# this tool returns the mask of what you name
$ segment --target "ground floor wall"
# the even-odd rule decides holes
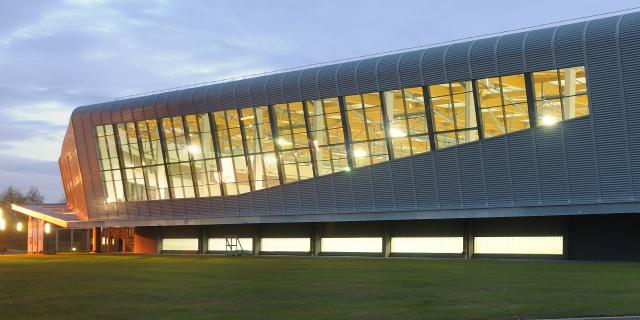
[[[137,227],[133,229],[133,253],[182,253],[271,255],[276,254],[301,255],[339,255],[448,257],[457,258],[534,258],[588,260],[640,260],[640,215],[630,214],[606,215],[509,218],[388,221],[316,223],[218,225],[155,227]]]

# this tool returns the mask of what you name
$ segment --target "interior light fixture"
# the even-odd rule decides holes
[[[194,154],[198,154],[200,151],[201,150],[199,146],[198,145],[190,144],[187,148],[189,153]]]
[[[357,158],[364,157],[367,155],[366,151],[361,149],[355,149],[353,153],[353,156]]]
[[[51,231],[51,225],[49,223],[45,223],[44,228],[44,232],[45,234],[49,234]]]
[[[16,230],[19,232],[21,232],[23,229],[23,224],[22,222],[18,222],[16,226]]]
[[[5,219],[0,217],[0,231],[2,231],[6,229],[6,221]]]
[[[293,144],[289,141],[283,138],[278,138],[277,141],[278,144],[282,146],[288,146]]]
[[[389,131],[390,137],[394,138],[405,137],[407,136],[407,133],[402,130],[401,130],[397,128],[390,128],[390,133]]]

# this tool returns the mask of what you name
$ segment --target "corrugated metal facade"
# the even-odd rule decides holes
[[[640,200],[640,113],[632,109],[640,107],[640,12],[625,15],[440,47],[232,82],[79,108],[72,114],[72,124],[85,198],[74,197],[77,201],[86,200],[86,213],[93,220],[140,219],[146,217],[165,218],[251,216],[422,211],[452,209],[492,208],[631,202]],[[588,74],[591,115],[546,127],[540,127],[389,162],[241,195],[211,198],[132,202],[105,205],[93,132],[96,125],[226,109],[340,96],[352,94],[543,70],[584,65]],[[75,171],[63,170],[63,179],[67,180]],[[68,196],[78,189],[66,188]],[[74,204],[82,212],[83,205]],[[458,217],[453,209],[450,217]]]

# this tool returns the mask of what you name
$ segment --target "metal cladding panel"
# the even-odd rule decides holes
[[[298,183],[282,186],[283,195],[285,212],[286,214],[295,215],[301,213],[300,194],[298,186]]]
[[[446,77],[444,60],[444,56],[448,47],[438,47],[426,49],[422,57],[421,62],[421,66],[423,78],[423,85],[446,83],[447,81]]]
[[[495,37],[494,38],[482,39],[475,41],[470,52],[470,59],[471,71],[473,78],[478,79],[494,76],[498,73],[498,69],[495,51],[497,44],[499,38]]]
[[[350,95],[358,93],[358,87],[356,77],[356,69],[358,62],[354,61],[355,62],[347,62],[340,65],[337,71],[337,85],[338,95],[343,96]]]
[[[380,90],[383,91],[391,90],[400,88],[400,85],[398,69],[398,62],[402,54],[395,54],[392,55],[381,57],[378,64],[377,73],[378,82]]]
[[[267,105],[267,95],[266,90],[267,76],[262,76],[260,77],[254,78],[251,84],[250,91],[251,95],[251,99],[255,107],[256,106],[260,106]]]
[[[633,194],[636,199],[640,198],[640,112],[638,112],[637,107],[640,103],[640,58],[640,21],[640,13],[632,13],[624,17],[619,28],[619,43],[621,63],[624,67],[622,70],[623,84],[625,95],[625,109],[627,121],[627,131],[629,147],[629,154],[631,166],[631,171],[633,187]]]
[[[401,55],[399,59],[398,66],[398,70],[400,81],[401,87],[413,87],[422,85],[421,64],[421,57],[425,50],[420,50],[416,51],[407,52]]]
[[[532,130],[526,130],[520,132],[512,133],[507,136],[507,142],[510,168],[515,205],[520,206],[537,205],[540,201],[540,197],[539,182],[534,140]]]
[[[337,210],[335,195],[333,188],[333,180],[331,175],[315,178],[314,181],[316,186],[317,194],[317,199],[318,203],[319,213],[335,213]]]
[[[103,123],[102,119],[101,118],[101,112],[99,109],[96,109],[86,112],[91,115],[91,122],[92,126],[102,125]]]
[[[226,215],[224,202],[225,204],[225,197],[211,197],[209,202],[210,208],[209,215],[212,216],[224,216]]]
[[[268,215],[269,212],[267,198],[266,194],[267,190],[260,190],[262,191],[254,192],[252,200],[253,202],[253,206],[254,214],[257,215]]]
[[[242,216],[250,216],[254,215],[253,205],[252,194],[250,193],[246,193],[240,195],[234,196],[237,198],[238,210],[238,214]]]
[[[462,145],[458,148],[457,153],[461,186],[461,191],[463,203],[463,206],[469,208],[486,207],[487,201],[486,189],[483,174],[482,151],[482,147],[480,143],[469,143],[471,144]]]
[[[359,168],[357,174],[352,175],[353,189],[356,207],[356,211],[361,212],[369,212],[374,211],[375,205],[373,195],[374,195],[372,183],[371,172],[371,167],[365,167]]]
[[[235,89],[237,82],[230,82],[228,83],[224,83],[222,89],[220,93],[221,109],[227,109],[234,108],[236,104],[235,99]]]
[[[228,197],[223,197],[224,201],[223,200],[224,210],[224,216],[237,216],[238,214],[238,203],[237,196],[226,196]]]
[[[152,217],[157,218],[163,217],[162,208],[160,201],[148,201],[146,204],[147,209],[147,213]]]
[[[208,110],[220,110],[222,107],[221,95],[221,91],[223,87],[222,84],[215,84],[208,87],[206,95],[207,107]]]
[[[286,102],[293,102],[302,101],[300,89],[299,85],[300,77],[303,71],[293,71],[285,74],[283,82],[283,86],[284,96]]]
[[[117,101],[112,101],[114,102],[105,103],[101,108],[100,106],[101,113],[101,117],[103,124],[107,124],[116,123],[113,118],[112,113],[113,108]]]
[[[389,162],[373,165],[371,168],[371,173],[375,207],[375,211],[386,211],[393,210],[395,206],[393,183],[390,166]]]
[[[236,106],[235,104],[235,108],[241,108],[245,107],[252,106],[251,88],[253,79],[244,79],[239,81],[238,82],[235,89]]]
[[[144,108],[145,98],[143,97],[140,97],[133,99],[132,108],[132,121],[138,121],[144,119],[143,108]]]
[[[155,105],[157,97],[157,95],[153,95],[155,96],[147,96],[144,102],[143,113],[143,119],[154,119],[156,118]]]
[[[466,80],[471,79],[469,57],[469,51],[471,46],[474,42],[464,42],[451,45],[447,51],[445,59],[447,76],[447,81]]]
[[[435,152],[436,160],[436,174],[440,207],[445,208],[460,208],[463,206],[461,194],[460,177],[456,152],[457,152],[456,148],[451,148]]]
[[[590,116],[585,118],[573,119],[563,125],[564,131],[564,147],[566,158],[570,196],[571,203],[594,203],[599,201],[599,191],[597,177],[597,171],[595,157],[595,147]]]
[[[197,88],[190,88],[192,89],[187,89],[181,92],[180,97],[180,113],[181,115],[190,114],[194,114],[196,113],[195,109],[193,105],[193,99],[196,89]]]
[[[437,183],[435,169],[434,152],[423,154],[421,154],[411,157],[413,170],[414,181],[416,196],[416,202],[418,209],[429,209],[438,208],[439,206]]]
[[[305,180],[298,183],[300,199],[301,211],[302,214],[316,214],[318,211],[317,194],[315,186],[313,179],[308,179],[310,180]]]
[[[180,102],[180,96],[182,93],[182,91],[178,91],[174,92],[168,94],[167,104],[168,116],[172,117],[179,116],[181,115]]]
[[[489,207],[503,207],[513,205],[513,198],[512,187],[506,137],[501,136],[486,140],[482,144],[482,150],[483,162],[482,166],[486,187],[487,203]]]
[[[561,124],[560,125],[550,126],[536,128],[534,132],[535,136],[538,167],[538,175],[540,182],[541,203],[550,205],[555,204],[566,204],[569,198],[568,193],[568,185],[563,143],[562,128]]]
[[[517,33],[515,34],[510,34],[500,37],[497,49],[497,55],[498,65],[500,73],[505,75],[510,74],[522,73],[525,71],[525,67],[523,47],[523,42],[527,33]]]
[[[283,85],[284,74],[273,74],[268,77],[266,86],[267,94],[267,104],[273,104],[280,103],[284,102]]]
[[[527,66],[527,70],[545,70],[555,68],[553,44],[553,38],[557,28],[548,28],[546,29],[530,31],[527,36],[525,42],[525,55]]]
[[[335,65],[324,66],[320,68],[317,77],[318,88],[320,97],[325,97],[323,98],[332,97],[338,97],[337,86],[337,72],[340,65],[334,64]]]
[[[167,103],[168,94],[166,93],[162,93],[156,100],[155,110],[157,118],[160,118],[168,116],[168,112]]]
[[[412,161],[410,157],[403,158],[394,160],[391,164],[391,169],[393,184],[393,188],[395,204],[396,209],[401,210],[413,210],[417,209],[415,191],[413,177],[414,179]]]
[[[282,187],[274,187],[269,189],[266,193],[267,197],[267,202],[269,206],[269,215],[285,215],[284,199],[283,198]]]
[[[589,84],[590,101],[596,140],[600,185],[603,202],[632,200],[631,173],[629,159],[626,117],[623,106],[625,105],[620,66],[616,37],[616,29],[620,16],[592,21],[588,27],[586,37],[587,47],[586,45],[587,61],[586,67]]]
[[[196,199],[186,199],[183,201],[184,211],[184,215],[188,217],[195,217],[199,215],[199,209],[198,211],[197,201],[194,200]]]
[[[125,107],[125,102],[122,100],[118,101],[115,101],[111,106],[110,110],[111,110],[110,114],[112,123],[121,123],[123,122],[122,115],[122,111],[126,106]]]
[[[352,183],[351,178],[351,174],[357,174],[357,169],[353,169],[352,173],[344,173],[332,174],[334,190],[336,202],[338,212],[343,213],[351,213],[355,211],[355,203],[353,193]]]
[[[318,73],[321,68],[311,68],[313,69],[304,70],[299,80],[299,86],[302,100],[310,100],[319,98],[318,85]]]
[[[204,198],[200,198],[192,200],[196,203],[197,209],[198,207],[199,216],[209,216],[211,208],[210,203],[210,198],[206,197]]]
[[[204,113],[208,111],[207,107],[206,96],[206,91],[209,87],[197,87],[193,95],[192,108],[193,113]]]
[[[554,45],[555,53],[556,65],[560,67],[569,66],[584,65],[585,58],[584,51],[584,41],[583,36],[584,30],[588,23],[586,21],[574,24],[559,26],[555,36],[555,41]]]
[[[360,61],[356,69],[356,75],[358,87],[358,92],[370,92],[379,91],[377,72],[377,68],[378,62],[381,59],[377,57]]]
[[[121,109],[121,113],[122,121],[125,122],[131,122],[133,119],[132,110],[133,104],[132,106],[133,100],[134,99],[126,99],[128,100],[123,100],[123,105]]]

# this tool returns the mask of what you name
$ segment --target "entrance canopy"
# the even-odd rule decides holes
[[[77,216],[64,204],[54,204],[32,205],[20,205],[12,204],[11,209],[31,217],[65,228],[71,227],[75,224],[84,222]]]

